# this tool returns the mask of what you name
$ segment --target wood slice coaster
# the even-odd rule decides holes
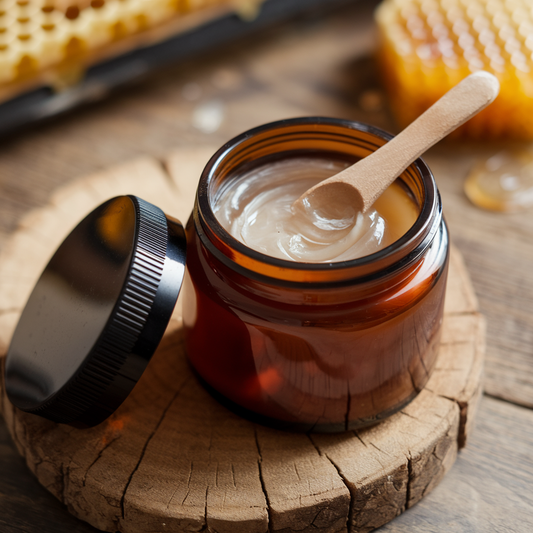
[[[427,386],[410,405],[375,427],[339,434],[297,434],[265,428],[242,419],[215,402],[192,375],[184,356],[179,303],[166,335],[137,386],[115,415],[94,429],[79,430],[18,411],[0,394],[0,407],[17,448],[41,484],[67,505],[70,512],[100,529],[111,532],[185,532],[240,533],[283,532],[365,532],[381,526],[416,503],[436,485],[455,461],[457,450],[465,445],[480,392],[484,349],[484,323],[459,252],[452,250],[442,343],[436,368]],[[83,216],[103,201],[118,194],[136,194],[184,221],[188,217],[201,168],[214,151],[213,147],[185,150],[172,155],[163,163],[146,157],[75,182],[53,195],[48,206],[28,214],[0,254],[0,353],[4,355],[20,312],[36,280],[57,246]]]

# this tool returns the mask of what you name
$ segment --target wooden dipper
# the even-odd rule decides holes
[[[360,161],[309,189],[293,203],[293,210],[303,210],[308,213],[318,212],[327,214],[328,207],[349,205],[358,211],[366,212],[394,180],[414,161],[428,149],[491,103],[499,93],[499,83],[496,77],[486,71],[479,71],[467,77],[449,91],[404,130],[383,146]]]

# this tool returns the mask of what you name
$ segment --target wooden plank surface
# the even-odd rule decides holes
[[[472,424],[481,386],[485,331],[469,277],[458,251],[452,246],[440,353],[430,380],[416,399],[402,410],[376,426],[336,435],[309,435],[278,431],[255,425],[227,411],[209,396],[190,372],[182,346],[180,306],[160,346],[134,390],[113,416],[95,428],[79,430],[17,411],[3,395],[0,406],[18,450],[37,479],[76,516],[105,531],[135,533],[156,530],[164,523],[167,532],[203,531],[206,526],[214,533],[316,532],[331,533],[365,533],[386,523],[418,502],[437,485],[456,460],[458,449],[464,447]],[[198,176],[209,155],[205,150],[180,149],[161,163],[145,156],[69,183],[54,193],[48,205],[27,214],[0,254],[0,391],[2,395],[1,364],[18,314],[49,256],[82,213],[87,213],[108,198],[130,191],[184,220],[191,213]],[[21,276],[20,265],[26,265]]]
[[[387,114],[372,55],[376,42],[371,12],[378,1],[363,0],[336,15],[280,28],[247,41],[246,46],[233,45],[200,60],[182,64],[101,104],[6,140],[0,146],[0,246],[29,210],[46,204],[55,188],[78,177],[145,154],[161,157],[179,147],[222,145],[224,141],[246,129],[274,119],[300,115],[330,115],[365,121],[392,131],[394,127]],[[533,211],[510,216],[484,212],[471,205],[462,193],[462,183],[474,159],[488,148],[444,145],[436,147],[427,158],[436,175],[453,238],[462,252],[470,272],[482,313],[488,318],[486,388],[489,394],[525,406],[533,407]],[[533,518],[531,503],[528,499],[533,481],[529,456],[533,445],[531,410],[486,398],[481,401],[478,423],[471,442],[440,486],[427,498],[386,527],[391,531],[442,532],[529,531]],[[27,532],[95,531],[72,517],[34,481],[23,463],[14,456],[14,448],[0,428],[0,531],[8,533]]]
[[[426,158],[436,177],[445,208],[445,214],[454,242],[462,252],[478,297],[481,311],[487,318],[487,357],[485,369],[485,392],[491,395],[533,408],[533,209],[513,214],[496,213],[482,210],[474,206],[463,193],[463,183],[469,171],[478,160],[486,158],[504,147],[495,144],[488,147],[443,145],[433,150]],[[455,157],[449,157],[452,150]]]

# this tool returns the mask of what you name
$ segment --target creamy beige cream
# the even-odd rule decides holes
[[[335,262],[358,258],[371,254],[391,244],[408,231],[418,217],[418,208],[402,186],[394,182],[378,200],[370,211],[364,214],[358,213],[349,205],[331,206],[326,217],[318,213],[295,212],[291,208],[293,202],[312,186],[346,168],[348,163],[316,157],[298,157],[273,162],[244,173],[220,191],[216,200],[214,211],[219,222],[231,235],[251,248],[273,257],[301,262]]]

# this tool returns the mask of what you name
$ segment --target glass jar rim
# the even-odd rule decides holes
[[[202,172],[197,193],[196,205],[193,216],[201,240],[219,260],[236,270],[244,270],[249,277],[264,278],[275,278],[279,281],[314,283],[337,281],[374,276],[378,270],[382,275],[392,271],[398,272],[421,256],[432,241],[440,225],[442,214],[440,196],[432,172],[422,158],[419,158],[404,171],[414,170],[423,186],[423,194],[418,217],[413,225],[405,234],[388,246],[374,253],[358,258],[335,262],[316,263],[291,261],[270,256],[248,247],[229,233],[219,222],[212,208],[213,185],[217,172],[229,157],[257,136],[299,127],[304,131],[322,133],[320,127],[336,127],[347,137],[357,139],[357,132],[367,134],[379,141],[389,142],[393,135],[372,125],[344,119],[323,117],[301,117],[272,122],[251,129],[231,139],[214,154]]]

